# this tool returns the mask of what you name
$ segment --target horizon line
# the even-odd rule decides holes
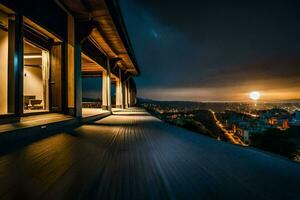
[[[160,100],[147,98],[137,97],[137,99],[144,99],[154,101],[163,101],[170,102],[174,101],[183,102],[188,102],[205,103],[252,103],[256,104],[263,103],[300,103],[300,99],[294,100],[282,100],[266,101],[234,101],[216,101],[218,100],[212,101],[209,100],[205,101],[188,100]]]

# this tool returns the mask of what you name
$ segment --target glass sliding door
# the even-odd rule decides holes
[[[33,22],[27,18],[23,16],[24,22],[23,34],[25,39],[24,42],[24,80],[23,84],[24,88],[23,97],[24,113],[41,112],[63,112],[63,103],[64,86],[62,82],[63,80],[63,48],[61,40],[39,25]]]
[[[49,111],[49,76],[50,70],[49,51],[43,49],[36,46],[29,41],[25,40],[24,43],[24,65],[23,90],[24,92],[23,97],[24,113],[28,113],[45,111]]]

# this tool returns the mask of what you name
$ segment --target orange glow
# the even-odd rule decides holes
[[[260,99],[261,95],[260,92],[256,91],[251,91],[253,92],[250,92],[249,96],[251,99],[256,101]]]
[[[288,85],[286,86],[284,85],[280,86],[272,84],[265,83],[265,86],[250,84],[249,85],[239,84],[238,86],[214,87],[210,87],[178,88],[150,88],[144,89],[139,92],[141,97],[150,98],[160,100],[185,100],[192,101],[215,102],[245,102],[254,101],[251,99],[249,99],[249,93],[253,88],[257,88],[261,95],[259,101],[262,102],[278,102],[286,100],[296,100],[300,99],[300,86],[292,87]]]

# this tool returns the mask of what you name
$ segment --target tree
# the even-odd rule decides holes
[[[297,149],[297,147],[295,143],[290,140],[286,132],[287,131],[282,131],[278,129],[269,129],[263,133],[259,133],[253,134],[251,136],[251,146],[261,149],[287,157],[292,159],[296,155]]]

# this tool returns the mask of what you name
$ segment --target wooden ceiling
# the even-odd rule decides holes
[[[100,72],[104,70],[104,68],[98,64],[86,55],[82,53],[81,66],[81,71],[84,72]]]
[[[82,56],[81,63],[82,61],[81,68],[82,74],[86,77],[91,77],[95,76],[98,77],[102,77],[102,72],[103,74],[104,68],[100,65],[98,64],[86,55],[83,53],[82,52]],[[117,78],[114,74],[111,74],[112,81],[113,80]]]
[[[104,0],[62,0],[63,4],[74,14],[76,19],[83,21],[88,21],[92,20],[97,22],[97,27],[91,32],[90,39],[96,42],[101,48],[109,58],[114,58],[118,57],[123,59],[117,63],[120,68],[126,72],[134,75],[138,75],[139,73],[137,66],[135,66],[126,46],[122,40],[120,36],[107,6]]]

